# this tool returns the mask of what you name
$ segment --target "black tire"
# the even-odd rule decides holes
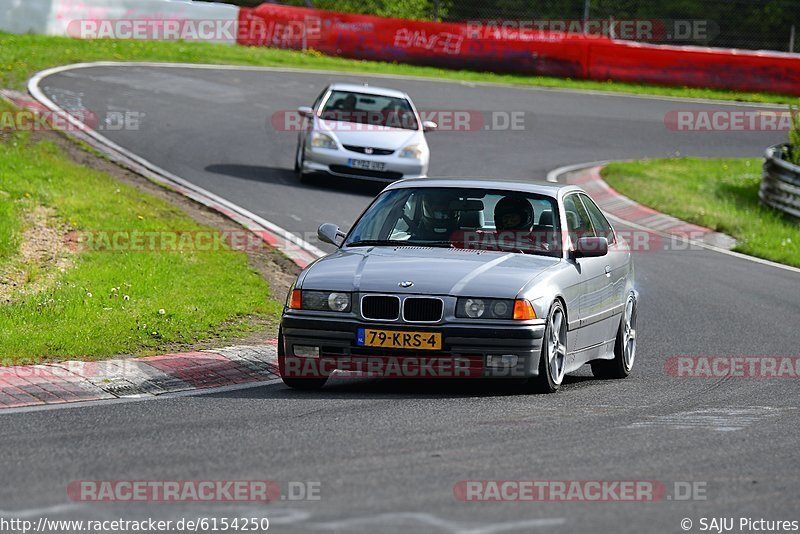
[[[542,351],[540,359],[538,376],[529,378],[527,388],[530,392],[547,394],[556,392],[560,388],[564,375],[563,371],[554,371],[551,362],[551,355],[552,347],[549,342],[553,336],[554,326],[554,321],[560,314],[561,320],[558,336],[561,341],[559,341],[559,351],[563,352],[561,364],[563,367],[566,363],[566,316],[563,305],[560,301],[556,300],[553,304],[548,314],[545,331],[542,343]],[[560,379],[554,378],[553,374],[560,375]]]
[[[327,378],[292,378],[282,377],[282,380],[287,387],[303,391],[317,391],[321,389],[327,381]]]
[[[285,351],[282,333],[279,329],[278,338],[278,361],[281,378],[285,385],[291,388],[301,390],[312,391],[321,389],[327,381],[328,377],[287,377],[285,371],[286,367],[285,360]]]
[[[614,345],[614,360],[595,360],[590,363],[593,375],[597,378],[606,379],[624,379],[630,375],[635,360],[636,340],[636,300],[631,293],[626,301]],[[627,314],[630,306],[630,316]],[[631,332],[633,337],[630,337]]]
[[[304,157],[298,144],[298,149],[299,153],[297,158],[295,158],[295,171],[297,178],[300,183],[306,184],[310,183],[312,175],[307,173],[303,172],[303,167]]]

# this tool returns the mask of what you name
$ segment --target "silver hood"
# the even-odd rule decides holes
[[[558,258],[495,252],[408,246],[410,247],[368,247],[340,250],[319,260],[309,267],[301,278],[299,288],[308,289],[366,292],[402,293],[505,298],[515,298],[524,286],[543,271],[559,262]],[[413,282],[413,286],[403,289],[398,284],[407,281]]]
[[[319,131],[333,135],[341,144],[346,145],[362,146],[395,150],[401,149],[412,143],[421,143],[423,138],[418,130],[411,130],[396,128],[384,127],[334,121],[328,121],[319,119]]]

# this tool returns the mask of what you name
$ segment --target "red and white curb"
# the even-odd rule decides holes
[[[796,273],[800,273],[799,268],[744,254],[731,250],[736,244],[735,238],[698,225],[689,223],[641,205],[610,187],[602,178],[600,172],[607,161],[589,163],[572,165],[559,168],[548,173],[547,181],[578,185],[588,192],[609,217],[623,224],[636,229],[683,242],[687,242],[695,246],[758,264]]]
[[[0,368],[0,408],[16,408],[130,397],[156,396],[164,394],[267,381],[279,378],[277,359],[277,340],[271,340],[268,345],[240,346],[197,352],[170,354],[140,358],[114,359],[94,362],[70,361],[48,364]]]
[[[566,175],[566,182],[572,184],[580,186],[594,199],[603,211],[619,219],[659,232],[675,237],[685,238],[689,237],[694,241],[699,241],[712,246],[729,250],[736,245],[736,241],[732,237],[705,227],[686,222],[641,205],[610,187],[600,176],[603,165],[597,165]]]

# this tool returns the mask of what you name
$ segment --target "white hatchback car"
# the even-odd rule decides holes
[[[318,96],[312,107],[299,107],[298,112],[305,118],[303,130],[299,133],[295,159],[295,171],[302,182],[315,173],[345,177],[389,182],[405,178],[425,177],[428,171],[430,152],[424,133],[436,129],[436,123],[422,120],[408,95],[400,91],[363,85],[337,83],[329,86]]]

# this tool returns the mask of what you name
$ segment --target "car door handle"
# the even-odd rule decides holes
[[[608,265],[606,265],[604,271],[605,269],[605,275],[608,277],[612,276],[611,275],[611,267]]]

